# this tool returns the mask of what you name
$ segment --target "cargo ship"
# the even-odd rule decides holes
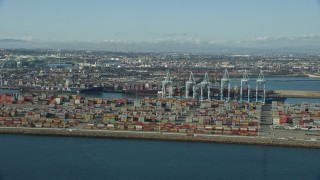
[[[72,91],[79,93],[84,93],[97,92],[101,92],[103,91],[103,87],[95,86],[97,87],[92,87],[78,88],[71,88],[71,92]]]
[[[102,92],[109,93],[123,93],[123,90],[115,89],[113,89],[103,88]]]
[[[132,94],[143,95],[156,96],[158,94],[158,90],[135,90],[119,89],[107,88],[103,88],[102,92],[109,93],[115,93]]]
[[[273,100],[274,101],[278,101],[285,102],[285,100],[288,98],[284,97],[266,97],[265,102],[267,104],[271,104]]]
[[[123,91],[122,87],[121,86],[117,86],[111,87],[113,86],[106,86],[108,87],[104,87],[102,91],[102,92],[109,93],[122,93]]]
[[[153,96],[157,96],[158,94],[158,90],[130,90],[124,89],[123,88],[122,93],[129,94],[145,95]]]
[[[21,87],[20,90],[22,92],[72,92],[74,91],[68,88],[64,88],[48,87]]]
[[[102,92],[103,88],[104,87],[98,87],[80,88],[55,88],[53,87],[49,88],[31,87],[23,87],[19,89],[21,90],[19,91],[24,92],[70,92],[83,93],[98,92]]]
[[[122,85],[115,84],[115,85],[108,86],[103,88],[103,92],[110,93],[121,93],[125,94],[142,95],[153,96],[157,96],[159,89],[158,87],[153,85],[149,85],[148,83],[142,84],[144,83],[126,83]]]

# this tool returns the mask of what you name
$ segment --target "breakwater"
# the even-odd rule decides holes
[[[196,142],[214,143],[233,144],[259,145],[266,146],[294,147],[301,148],[315,148],[320,149],[320,142],[316,141],[302,141],[283,139],[266,138],[258,137],[253,137],[223,136],[206,136],[195,134],[192,136],[188,136],[184,134],[177,134],[155,133],[135,133],[131,132],[103,131],[88,130],[84,131],[82,130],[52,129],[36,129],[14,128],[0,128],[0,134],[13,134],[26,135],[49,136],[62,136],[81,137],[104,138],[120,138],[131,139],[150,140],[173,141]]]
[[[279,94],[281,96],[279,97],[296,98],[320,98],[320,91],[308,91],[302,90],[304,91],[300,90],[273,90],[274,95],[275,94]]]

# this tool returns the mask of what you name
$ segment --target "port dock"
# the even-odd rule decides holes
[[[273,94],[277,94],[281,97],[290,98],[320,98],[320,91],[307,91],[291,90],[273,90]]]

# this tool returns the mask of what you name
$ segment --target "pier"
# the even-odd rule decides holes
[[[320,91],[313,91],[291,90],[273,90],[273,94],[277,94],[281,97],[290,98],[320,98]]]

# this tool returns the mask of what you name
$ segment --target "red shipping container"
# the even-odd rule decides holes
[[[5,121],[5,125],[9,125],[9,126],[13,125],[13,122],[11,121]]]
[[[20,121],[22,119],[18,117],[14,117],[13,120],[16,121]]]
[[[286,116],[282,116],[281,118],[280,116],[280,123],[282,124],[283,123],[287,123],[287,117]]]
[[[278,110],[278,114],[281,115],[283,115],[283,112],[280,110]]]
[[[236,130],[232,130],[232,132],[231,130],[232,134],[240,134],[240,131]]]
[[[257,132],[248,132],[248,135],[256,136],[257,134]]]

